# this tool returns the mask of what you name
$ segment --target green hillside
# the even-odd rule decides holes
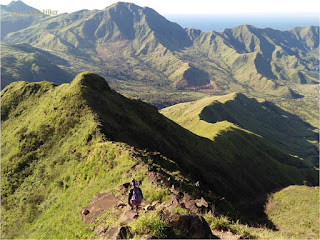
[[[134,177],[143,180],[142,187],[148,201],[167,201],[173,190],[169,190],[169,184],[177,185],[179,191],[190,194],[196,198],[203,197],[217,206],[216,210],[246,219],[251,214],[251,223],[264,220],[261,212],[266,194],[292,184],[318,184],[318,172],[297,159],[278,150],[258,136],[232,125],[222,128],[213,141],[193,134],[160,114],[154,107],[140,100],[124,97],[111,89],[103,78],[93,73],[81,73],[71,83],[58,86],[48,82],[27,83],[22,81],[9,84],[1,93],[1,177],[2,181],[1,201],[2,237],[7,238],[86,238],[93,237],[92,226],[83,224],[79,215],[81,208],[89,204],[92,197],[101,192],[111,192],[119,196],[119,186]],[[149,170],[171,178],[171,182],[155,184]],[[196,181],[200,181],[201,191],[193,185]]]
[[[298,186],[294,185],[285,188],[269,195],[265,207],[265,212],[268,217],[274,224],[275,229],[273,230],[267,229],[261,226],[259,227],[251,227],[230,221],[227,217],[222,216],[215,218],[209,215],[205,215],[213,230],[217,235],[223,239],[235,238],[230,232],[241,233],[242,238],[255,239],[319,239],[319,187]],[[217,231],[219,229],[225,229],[224,233]],[[235,237],[239,239],[239,235]]]
[[[43,80],[51,81],[57,84],[60,84],[66,81],[69,82],[73,79],[73,75],[62,69],[58,65],[63,66],[66,62],[66,61],[58,57],[40,49],[35,48],[30,46],[26,44],[21,44],[13,45],[1,44],[1,60],[2,64],[1,69],[1,88],[3,88],[9,84],[16,81],[22,81],[35,82]]]
[[[24,29],[8,34],[3,41],[10,43],[27,43],[37,48],[48,49],[68,60],[73,58],[68,67],[71,72],[77,72],[87,70],[85,65],[80,67],[76,64],[78,58],[84,58],[89,65],[98,66],[98,72],[109,78],[114,78],[120,85],[124,79],[128,84],[123,84],[122,89],[124,93],[135,93],[137,86],[147,88],[139,92],[141,97],[152,91],[177,93],[177,90],[216,93],[228,93],[236,91],[240,91],[253,96],[272,98],[281,97],[291,98],[296,96],[292,89],[292,85],[311,84],[318,84],[318,77],[315,73],[319,64],[318,54],[319,44],[319,27],[313,26],[282,31],[270,29],[259,29],[249,25],[243,25],[230,29],[226,29],[220,32],[203,32],[193,29],[184,29],[177,24],[169,21],[155,11],[147,7],[140,7],[131,3],[118,2],[102,10],[83,10],[50,18],[44,18]],[[166,100],[161,98],[162,104]]]
[[[275,224],[278,229],[290,238],[301,239],[319,239],[319,187],[295,186],[291,186],[275,193],[270,196],[266,205],[266,212],[270,220]]]
[[[318,95],[319,91],[319,85],[308,84],[306,85],[295,85],[294,91],[300,95],[304,96],[303,98],[291,99],[274,99],[272,100],[276,105],[285,110],[300,117],[304,121],[310,124],[314,127],[318,129],[319,127],[319,99]]]
[[[219,132],[220,126],[227,126],[234,124],[261,136],[272,143],[279,148],[293,155],[298,156],[303,159],[306,163],[318,166],[318,152],[317,148],[318,140],[318,132],[316,128],[305,122],[298,116],[285,111],[275,105],[271,102],[263,100],[259,101],[255,99],[246,97],[245,95],[237,93],[216,97],[209,97],[193,102],[179,104],[162,110],[163,114],[178,123],[182,126],[199,135],[213,139]]]

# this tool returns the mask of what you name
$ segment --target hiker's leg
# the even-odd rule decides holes
[[[134,204],[133,200],[130,200],[130,204],[131,210],[134,210]]]

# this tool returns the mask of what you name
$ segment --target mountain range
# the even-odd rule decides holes
[[[155,10],[130,3],[119,2],[101,10],[85,10],[53,16],[41,15],[13,15],[11,10],[38,11],[20,1],[14,1],[8,5],[1,5],[2,42],[1,50],[1,235],[5,238],[63,239],[168,238],[254,238],[319,238],[319,187],[318,135],[319,105],[318,101],[319,27],[312,26],[281,31],[268,28],[260,29],[250,25],[243,25],[218,32],[205,32],[195,29],[185,29],[161,16]],[[144,194],[143,204],[136,215],[127,204],[129,181],[133,178],[137,179]]]
[[[239,91],[253,96],[276,97],[298,97],[292,89],[292,85],[299,84],[318,84],[318,77],[317,73],[319,61],[317,56],[319,49],[319,27],[296,28],[285,31],[274,30],[269,28],[259,29],[249,25],[242,25],[238,27],[217,32],[204,32],[194,29],[184,29],[177,24],[169,21],[148,7],[143,8],[131,3],[118,2],[102,10],[83,10],[72,13],[36,19],[26,28],[3,35],[3,42],[14,44],[26,43],[34,47],[42,49],[65,59],[68,63],[62,66],[75,76],[77,72],[87,70],[87,66],[95,66],[100,74],[111,79],[110,85],[127,94],[136,93],[136,87],[148,86],[147,91],[141,91],[140,97],[144,96],[147,101],[149,89],[164,92],[186,91],[189,96],[191,91],[218,94]],[[10,77],[14,80],[23,80],[16,77]],[[123,79],[131,84],[122,84]],[[154,101],[158,105],[164,100]],[[79,64],[79,60],[86,63]]]

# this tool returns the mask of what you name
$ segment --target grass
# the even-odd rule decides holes
[[[289,112],[298,116],[302,119],[307,123],[311,124],[314,129],[315,132],[319,132],[318,128],[319,128],[318,124],[319,114],[318,110],[319,108],[319,103],[318,99],[314,98],[305,98],[307,99],[301,98],[303,99],[285,100],[272,100],[274,101],[276,105]]]
[[[275,224],[279,231],[291,238],[319,239],[319,187],[297,186],[290,186],[271,195],[266,206],[266,212],[271,221]]]
[[[217,230],[224,231],[228,230],[230,224],[230,220],[227,217],[223,216],[215,217],[211,214],[205,214],[204,217],[208,223],[211,229],[215,229]]]
[[[211,229],[221,231],[223,232],[228,231],[233,232],[231,233],[239,235],[243,238],[247,239],[258,239],[257,235],[253,234],[248,226],[239,224],[239,222],[233,223],[228,217],[221,215],[216,217],[211,214],[208,213],[204,215],[205,220],[207,221]]]
[[[25,44],[10,45],[2,43],[1,45],[2,51],[2,70],[1,75],[2,79],[1,86],[2,90],[6,86],[12,82],[19,81],[37,82],[38,81],[49,81],[58,84],[71,81],[73,76],[69,73],[58,66],[62,64],[66,64],[66,61],[51,54],[49,52],[38,49]]]
[[[172,212],[172,213],[177,214],[183,215],[188,213],[187,210],[187,209],[179,207],[177,207],[173,209]]]
[[[211,214],[205,214],[204,217],[208,223],[211,229],[221,231],[229,231],[245,238],[254,239],[319,239],[319,187],[297,186],[290,186],[270,195],[266,204],[265,211],[268,217],[276,226],[277,230],[273,230],[269,229],[264,226],[256,227],[250,227],[237,221],[232,221],[227,217],[222,215],[218,216],[214,216]]]
[[[16,82],[6,87],[1,93],[2,98],[1,105],[1,138],[6,140],[1,142],[1,171],[2,189],[1,204],[2,236],[6,238],[37,238],[41,239],[56,238],[93,238],[90,226],[82,223],[79,213],[82,208],[90,203],[90,199],[99,192],[119,193],[119,186],[134,177],[143,180],[142,189],[145,194],[145,199],[151,201],[155,200],[166,201],[169,194],[165,179],[157,184],[150,184],[157,179],[148,179],[148,168],[150,164],[165,176],[170,175],[174,184],[179,187],[179,181],[184,190],[190,194],[199,191],[194,189],[194,182],[199,181],[214,193],[206,193],[210,199],[216,199],[216,195],[223,195],[230,199],[254,198],[258,194],[268,192],[282,185],[303,182],[309,176],[316,174],[315,170],[310,169],[302,174],[298,169],[280,164],[276,159],[289,156],[271,149],[269,153],[258,150],[247,153],[247,143],[258,143],[252,149],[261,149],[257,137],[236,129],[230,129],[219,134],[220,142],[202,138],[186,130],[158,113],[156,108],[140,100],[127,98],[110,89],[104,79],[95,74],[86,72],[78,75],[71,83],[58,86],[45,82],[36,83]],[[162,223],[155,221],[155,232],[161,234]],[[225,141],[233,143],[227,151],[222,151]],[[133,157],[132,147],[139,150],[133,151],[140,157]],[[239,159],[239,148],[244,155]],[[263,159],[255,159],[259,155]],[[183,185],[179,179],[184,179]],[[153,153],[159,151],[160,155]]]
[[[319,141],[313,127],[305,122],[296,115],[286,111],[280,108],[268,101],[258,101],[252,98],[248,98],[244,95],[234,93],[223,96],[208,97],[197,101],[179,104],[161,110],[162,114],[177,122],[182,126],[199,135],[213,140],[219,133],[220,129],[230,129],[235,124],[253,133],[258,134],[284,151],[296,156],[303,158],[305,163],[316,165],[318,164],[318,152],[315,143]],[[315,120],[317,115],[315,107],[304,111],[315,114],[313,118]],[[297,106],[296,110],[303,108]]]
[[[141,236],[145,234],[150,234],[158,238],[166,238],[168,237],[165,232],[167,226],[165,222],[160,219],[158,215],[154,212],[150,212],[152,213],[147,213],[139,217],[131,226],[133,234],[137,236],[135,237]]]
[[[130,157],[128,151],[120,151],[118,145],[104,140],[104,136],[97,131],[98,123],[91,111],[79,100],[75,90],[70,94],[65,86],[58,87],[58,92],[52,85],[30,84],[30,91],[38,89],[36,93],[24,94],[26,99],[18,101],[17,107],[11,111],[12,101],[16,101],[16,95],[22,85],[17,84],[16,92],[8,90],[3,98],[2,105],[4,109],[2,119],[9,118],[10,120],[2,122],[2,139],[7,140],[2,142],[2,196],[2,236],[9,238],[87,238],[93,235],[89,226],[82,224],[79,215],[80,209],[89,203],[94,194],[104,191],[111,191],[118,188],[121,183],[129,181],[131,176],[126,174],[135,163]],[[155,199],[165,193],[154,187],[149,193]],[[87,143],[88,135],[92,139]],[[32,103],[40,101],[41,105]],[[33,116],[37,116],[36,121]],[[11,128],[12,123],[15,127]],[[18,117],[17,113],[21,113]]]
[[[242,91],[249,94],[262,97],[292,97],[290,89],[291,83],[300,85],[303,78],[307,84],[319,81],[313,74],[308,73],[307,69],[315,70],[319,62],[314,52],[314,46],[318,28],[299,28],[288,31],[276,31],[269,29],[260,29],[244,25],[218,33],[214,32],[207,33],[190,29],[185,30],[176,24],[167,21],[159,15],[139,7],[131,8],[129,4],[115,4],[102,11],[86,11],[58,16],[54,19],[49,18],[40,19],[30,26],[18,32],[12,32],[4,40],[8,43],[28,43],[34,47],[45,49],[65,60],[61,67],[65,71],[73,74],[89,70],[102,73],[112,81],[115,88],[122,93],[135,96],[151,102],[160,108],[180,102],[198,99],[206,93],[212,94],[229,93],[235,91]],[[17,80],[19,74],[19,78],[28,76],[39,69],[44,73],[50,63],[34,65],[19,59],[19,64],[9,64],[11,59],[5,58],[3,64],[7,72],[3,74],[8,79]],[[172,84],[189,73],[191,69],[198,69],[195,74],[191,74],[190,81],[194,83],[191,88],[201,84],[200,93],[189,91],[178,92]],[[214,90],[206,89],[205,85],[209,80],[214,84]],[[42,74],[43,80],[49,80],[51,74]],[[204,75],[207,81],[200,82],[198,77]],[[115,26],[111,31],[108,26],[109,22]],[[20,65],[26,65],[21,72]],[[126,17],[120,17],[124,11]],[[140,18],[133,18],[134,14]],[[26,76],[21,75],[22,71]]]
[[[158,201],[163,202],[168,200],[169,199],[169,195],[170,193],[168,189],[164,187],[162,188],[160,187],[156,189],[154,188],[154,184],[148,183],[147,185],[142,187],[143,192],[146,197],[145,196],[145,200],[149,202]]]

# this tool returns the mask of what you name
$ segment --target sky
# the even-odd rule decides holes
[[[224,14],[249,14],[272,13],[278,14],[313,13],[318,13],[320,17],[320,0],[191,0],[132,0],[127,2],[132,2],[140,6],[147,6],[152,8],[161,14],[213,14],[217,15]],[[44,9],[58,10],[58,14],[66,12],[72,12],[83,9],[102,9],[118,1],[110,0],[92,0],[88,1],[80,0],[22,0],[26,4],[42,11]],[[12,1],[10,0],[0,0],[0,4],[7,5]]]

